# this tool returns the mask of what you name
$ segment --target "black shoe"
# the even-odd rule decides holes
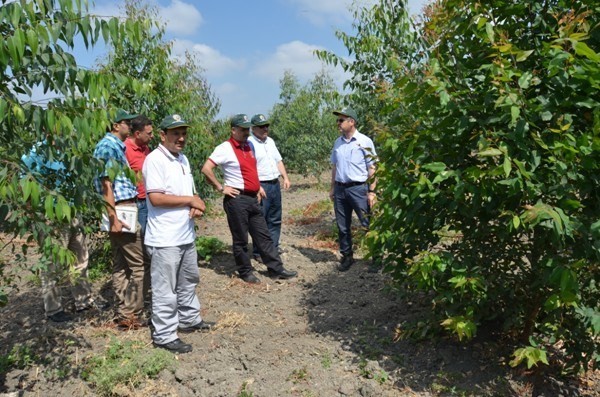
[[[161,344],[153,343],[154,346],[160,348],[170,351],[174,353],[188,353],[192,351],[193,349],[192,345],[183,342],[179,339],[175,340],[165,344]]]
[[[258,284],[261,282],[260,279],[255,276],[253,272],[251,272],[247,274],[239,277],[247,283],[254,284]]]
[[[263,263],[262,257],[259,255],[253,255],[253,259],[260,263]]]
[[[354,262],[352,254],[347,254],[349,255],[343,255],[337,270],[341,271],[339,272],[344,272],[348,270],[352,265]]]
[[[60,311],[60,312],[47,316],[51,321],[59,323],[64,322],[68,322],[73,320],[72,316],[71,316],[63,311]]]
[[[214,322],[210,322],[202,320],[201,322],[195,325],[188,327],[180,327],[179,326],[178,331],[184,333],[189,333],[197,331],[208,331],[212,330],[215,326],[217,324]]]
[[[278,272],[275,271],[270,269],[268,271],[268,276],[274,279],[290,279],[296,277],[298,273],[295,271],[285,270],[287,269],[282,268],[282,270]]]

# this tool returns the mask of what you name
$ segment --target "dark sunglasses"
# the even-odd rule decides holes
[[[337,121],[337,123],[342,123],[346,121],[348,119],[338,118]]]

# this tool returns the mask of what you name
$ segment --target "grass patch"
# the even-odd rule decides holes
[[[14,346],[8,354],[0,356],[0,374],[4,374],[13,369],[24,369],[40,361],[40,357],[35,354],[30,347],[26,345],[21,345],[19,344]]]
[[[217,238],[213,237],[200,236],[196,238],[195,243],[196,249],[199,257],[204,260],[210,261],[214,255],[224,252],[227,248],[227,245]]]
[[[302,368],[293,370],[289,377],[288,376],[288,380],[292,381],[295,384],[297,384],[304,381],[308,381],[309,377],[308,370],[307,372],[306,366]]]
[[[331,367],[332,361],[330,356],[328,352],[325,352],[321,360],[321,365],[322,363],[323,368],[328,369]]]
[[[125,387],[136,387],[147,378],[154,378],[164,369],[171,369],[175,363],[174,354],[162,349],[148,349],[141,341],[120,341],[113,337],[104,355],[94,356],[87,360],[82,375],[83,379],[91,383],[98,395],[103,396],[113,395],[115,390]]]

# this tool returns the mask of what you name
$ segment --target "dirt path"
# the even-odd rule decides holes
[[[233,276],[233,258],[229,252],[217,255],[208,263],[201,264],[201,284],[198,289],[204,318],[218,322],[219,326],[211,332],[182,335],[182,339],[195,347],[192,353],[178,356],[175,371],[162,371],[156,380],[147,380],[135,388],[125,385],[117,391],[117,395],[144,396],[412,396],[457,395],[521,396],[533,394],[533,386],[526,379],[506,369],[507,356],[497,359],[503,341],[484,342],[479,339],[462,346],[447,338],[421,342],[399,339],[401,321],[415,321],[427,313],[422,305],[389,292],[385,275],[367,272],[366,262],[361,260],[345,274],[337,272],[335,244],[314,237],[332,232],[332,211],[314,218],[305,208],[327,199],[327,191],[314,182],[296,178],[296,185],[284,195],[283,258],[286,267],[299,271],[299,277],[291,281],[275,282],[264,275],[266,268],[257,263],[261,285],[248,285]],[[25,284],[21,291],[11,294],[11,304],[0,310],[1,355],[6,355],[15,344],[29,344],[38,359],[24,370],[12,370],[0,377],[0,392],[16,395],[21,391],[42,396],[80,396],[96,394],[80,377],[80,367],[85,358],[104,351],[112,338],[143,341],[152,350],[150,336],[147,330],[121,332],[114,329],[107,317],[86,315],[78,318],[79,322],[57,326],[44,319],[38,289]],[[218,204],[214,214],[199,225],[202,234],[219,238],[229,246],[231,238]],[[587,385],[559,384],[566,395],[600,395],[592,376]],[[101,287],[105,296],[108,290],[106,285]]]

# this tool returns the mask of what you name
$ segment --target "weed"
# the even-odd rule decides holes
[[[25,345],[15,345],[7,355],[0,356],[0,374],[3,374],[7,372],[12,368],[20,369],[24,369],[36,362],[40,362],[40,358],[34,354],[29,346]]]
[[[226,244],[217,238],[211,237],[200,236],[195,240],[196,249],[200,258],[205,260],[209,262],[214,255],[223,252],[227,248]]]
[[[97,394],[103,396],[112,395],[114,390],[118,387],[139,385],[146,377],[154,378],[161,371],[172,367],[174,363],[174,357],[171,353],[161,349],[147,349],[141,341],[120,341],[113,338],[110,343],[104,355],[91,357],[86,364],[82,375],[83,379],[89,382],[95,387]]]
[[[89,238],[91,247],[89,257],[89,266],[87,271],[88,278],[92,281],[100,280],[111,274],[112,264],[112,253],[110,241],[102,235],[102,237],[96,236],[92,236]]]
[[[237,396],[238,397],[252,397],[254,396],[252,391],[248,390],[248,382],[243,382],[240,391]]]
[[[308,372],[306,368],[307,367],[304,367],[300,369],[295,369],[292,373],[287,379],[291,381],[295,384],[308,380],[309,376]]]
[[[328,369],[331,367],[332,361],[330,356],[328,352],[325,352],[321,361],[323,368]]]
[[[380,384],[382,385],[386,382],[387,382],[389,378],[389,374],[384,370],[381,370],[380,372],[374,375],[374,379]]]

